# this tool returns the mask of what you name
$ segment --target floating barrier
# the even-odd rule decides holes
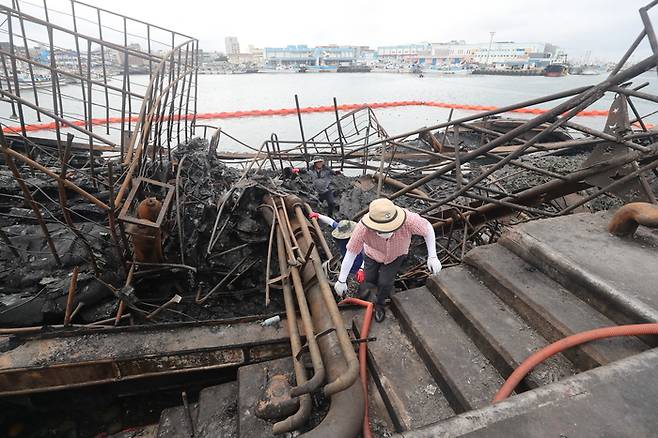
[[[497,110],[496,106],[483,106],[430,101],[394,101],[392,102],[378,102],[366,104],[348,104],[338,105],[337,109],[341,111],[349,111],[366,106],[374,109],[410,106],[424,106],[480,112]],[[196,115],[196,120],[226,119],[252,117],[265,117],[294,115],[298,112],[296,108],[285,108],[281,109],[249,110],[227,112],[201,113]],[[138,120],[138,115],[127,118],[115,117],[107,119],[92,118],[90,124],[95,125],[115,124],[129,121],[135,124]],[[25,131],[31,132],[57,129],[55,122],[47,123],[30,124],[25,126]],[[300,108],[300,113],[318,113],[331,112],[335,111],[335,106],[317,106]],[[608,116],[608,110],[589,110],[580,112],[577,116],[588,117]],[[535,108],[519,108],[510,112],[538,115],[547,112],[547,109]],[[178,116],[178,115],[164,117],[164,121],[192,120],[195,116],[192,114]],[[4,133],[21,133],[20,126],[4,127]],[[87,122],[82,120],[70,121],[70,125],[81,127],[87,126]]]

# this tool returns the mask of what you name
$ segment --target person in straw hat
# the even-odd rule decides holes
[[[316,219],[320,222],[332,228],[331,234],[334,239],[342,258],[344,257],[347,251],[346,247],[354,229],[358,225],[354,222],[346,219],[337,222],[332,218],[315,212],[311,212],[307,215],[309,219]],[[355,280],[359,283],[363,282],[365,278],[363,267],[363,254],[361,251],[356,257],[348,274],[354,275]]]
[[[432,275],[438,274],[442,267],[437,255],[434,229],[430,223],[419,215],[415,213],[399,207],[389,200],[382,197],[371,202],[368,211],[356,226],[346,247],[346,253],[343,259],[339,276],[334,286],[336,293],[342,297],[347,290],[346,280],[356,256],[364,250],[365,282],[377,285],[377,295],[374,299],[375,307],[375,320],[380,323],[385,317],[385,301],[394,290],[394,280],[409,250],[412,235],[418,235],[423,236],[426,243],[428,255],[427,264],[428,269]]]

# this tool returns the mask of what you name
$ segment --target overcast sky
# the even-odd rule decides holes
[[[455,39],[471,42],[485,42],[489,40],[489,31],[495,31],[495,41],[550,42],[565,49],[573,59],[591,50],[593,58],[615,60],[621,56],[640,31],[642,26],[638,10],[650,0],[436,0],[376,1],[343,0],[321,1],[281,0],[273,1],[230,0],[86,0],[92,4],[198,37],[203,50],[224,50],[224,37],[230,35],[238,37],[242,50],[246,51],[249,44],[259,47],[293,44],[322,45],[326,44],[387,45],[421,42],[441,42]],[[645,41],[639,54],[647,56],[650,52]],[[658,28],[658,6],[652,14]]]

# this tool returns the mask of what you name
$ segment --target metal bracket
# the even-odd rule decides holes
[[[120,221],[159,229],[171,204],[175,190],[174,186],[144,177],[134,178],[131,190],[124,203],[118,218]],[[156,221],[152,221],[131,216],[128,212],[133,202],[142,183],[159,186],[167,190],[160,212]]]
[[[317,340],[324,336],[336,331],[335,327],[331,327],[315,335],[315,339]],[[308,343],[307,343],[302,346],[298,352],[295,357],[296,360],[299,360],[302,354],[307,351],[309,350]]]

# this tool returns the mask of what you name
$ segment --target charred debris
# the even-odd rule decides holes
[[[645,28],[604,81],[480,113],[450,113],[446,121],[400,134],[389,134],[368,106],[341,113],[334,99],[334,121],[310,137],[298,110],[299,138],[281,139],[274,133],[254,147],[216,126],[202,124],[196,116],[198,41],[188,36],[73,0],[70,13],[36,15],[16,7],[0,6],[10,44],[1,47],[0,97],[13,116],[0,119],[0,331],[7,352],[31,335],[63,341],[100,332],[195,329],[199,323],[227,328],[234,323],[287,315],[288,335],[283,342],[297,382],[291,393],[300,410],[274,426],[276,433],[307,427],[313,409],[310,396],[321,393],[332,401],[313,404],[329,410],[326,416],[314,412],[317,433],[345,428],[344,436],[355,435],[362,421],[358,360],[330,288],[340,260],[329,232],[305,217],[310,210],[325,212],[308,174],[290,173],[290,168],[308,168],[313,157],[321,157],[337,174],[331,183],[339,205],[335,218],[360,219],[370,201],[383,195],[427,218],[435,227],[443,266],[460,264],[469,248],[495,242],[505,226],[585,210],[603,210],[634,201],[656,202],[658,187],[658,131],[653,130],[634,104],[639,100],[658,103],[658,96],[646,92],[640,75],[657,67],[658,45],[646,8],[639,10]],[[81,386],[147,375],[141,367],[112,368],[111,377],[94,375],[81,383],[76,361],[65,362],[50,376],[45,363],[27,371],[29,389],[8,383],[2,394],[23,394],[77,385]],[[427,275],[422,242],[415,242],[396,283],[401,290],[424,284]],[[583,125],[577,115],[608,95],[611,105],[602,130]],[[74,61],[59,65],[55,56],[40,60],[28,46],[37,40],[52,53],[73,41],[76,48]],[[201,368],[215,356],[195,356],[200,362],[177,362],[162,354],[154,373],[168,378],[182,367]],[[651,44],[653,55],[630,64],[632,54],[645,36]],[[251,360],[252,341],[222,354]],[[547,108],[528,118],[508,118],[510,110]],[[303,346],[296,322],[300,322],[310,343]],[[130,75],[136,65],[149,76]],[[350,419],[332,425],[332,418]]]
[[[274,133],[258,147],[248,145],[219,128],[196,121],[198,40],[159,28],[176,45],[158,50],[153,27],[142,22],[151,51],[142,52],[127,44],[128,33],[116,40],[91,37],[56,23],[2,5],[11,34],[9,50],[0,50],[5,68],[1,96],[17,118],[2,120],[0,167],[0,325],[7,330],[53,330],[62,326],[146,324],[276,314],[284,311],[281,293],[268,293],[281,277],[275,254],[271,228],[259,210],[266,196],[298,195],[310,209],[323,211],[307,175],[291,175],[290,167],[307,167],[312,156],[321,156],[338,174],[332,184],[339,203],[337,218],[358,219],[371,200],[382,195],[427,217],[436,227],[443,265],[458,264],[472,246],[494,242],[505,225],[587,209],[605,209],[635,200],[656,202],[657,132],[649,128],[633,103],[637,98],[657,103],[658,97],[644,92],[637,76],[655,67],[653,56],[630,66],[627,61],[638,44],[633,45],[605,81],[481,113],[458,116],[451,111],[447,121],[398,135],[388,134],[371,108],[365,107],[341,114],[336,109],[334,122],[313,136],[305,135],[302,116],[299,112],[300,139],[282,140]],[[58,48],[57,34],[76,39],[77,63],[58,66],[54,57],[48,63],[37,61],[28,48],[29,24],[49,35],[43,45]],[[614,97],[603,131],[580,124],[574,117],[607,95]],[[406,288],[424,283],[423,251],[413,250],[397,283]],[[136,62],[149,67],[149,82],[131,84],[130,69],[123,68],[119,83],[106,73]],[[553,108],[526,120],[503,116],[514,109],[553,104]],[[34,78],[35,68],[50,71],[49,87]],[[131,22],[131,18],[96,9],[100,30],[105,15]],[[64,82],[80,85],[74,96],[61,91]],[[91,66],[103,61],[104,76],[91,75]],[[326,262],[329,281],[336,267],[337,257]],[[333,246],[328,230],[323,231],[328,246]],[[74,7],[69,17],[79,21]]]

